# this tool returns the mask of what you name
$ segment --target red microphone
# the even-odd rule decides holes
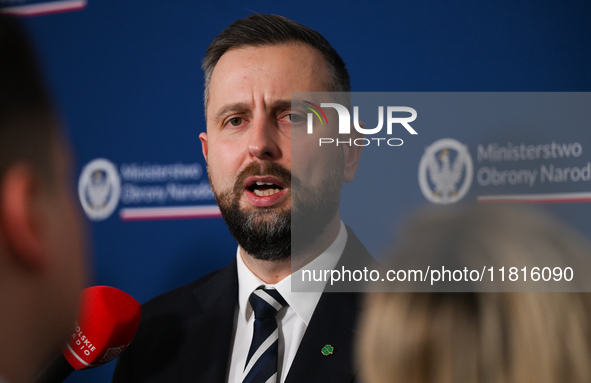
[[[36,378],[35,382],[55,383],[63,381],[72,371],[96,367],[109,362],[119,356],[131,342],[139,326],[141,314],[141,305],[130,295],[118,289],[107,286],[96,286],[87,288],[82,291],[80,308],[73,332],[62,350],[62,354],[48,365]]]

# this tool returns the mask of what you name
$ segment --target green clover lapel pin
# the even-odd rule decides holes
[[[323,355],[327,356],[333,354],[334,348],[330,345],[328,344],[324,346],[321,351]]]

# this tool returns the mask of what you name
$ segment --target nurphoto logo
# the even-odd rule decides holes
[[[314,130],[314,116],[316,116],[321,125],[328,125],[327,117],[322,108],[330,107],[335,109],[338,115],[339,135],[351,134],[351,116],[349,110],[344,106],[338,103],[321,103],[320,106],[307,101],[302,101],[310,106],[305,105],[304,107],[312,112],[307,114],[307,134],[313,134]],[[418,134],[414,128],[409,124],[417,118],[417,111],[411,107],[401,106],[387,106],[386,111],[386,131],[389,136],[393,133],[393,127],[396,123],[402,125],[409,134],[416,135]],[[330,144],[345,144],[359,146],[368,146],[373,143],[380,145],[380,141],[385,141],[388,146],[402,146],[403,140],[399,138],[370,138],[365,137],[356,139],[342,140],[331,138],[319,138],[319,146]],[[359,120],[359,106],[353,106],[353,125],[356,131],[364,135],[373,135],[378,133],[384,128],[384,106],[378,106],[378,122],[376,128],[365,128]],[[400,116],[400,113],[407,114],[411,116]]]

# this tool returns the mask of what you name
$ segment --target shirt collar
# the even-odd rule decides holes
[[[291,292],[291,282],[292,274],[273,285],[265,283],[254,274],[244,263],[238,247],[237,254],[237,267],[239,287],[239,320],[249,321],[248,320],[252,314],[252,309],[248,303],[249,298],[253,291],[262,286],[269,288],[275,288],[307,326],[308,325],[322,293],[321,291],[313,292]],[[330,246],[321,254],[306,266],[316,269],[323,270],[333,269],[336,265],[341,256],[346,244],[348,236],[346,228],[341,220],[338,235]]]

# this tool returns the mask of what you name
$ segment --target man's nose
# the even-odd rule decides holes
[[[255,119],[250,129],[249,134],[248,151],[254,157],[263,160],[273,160],[279,158],[281,155],[281,149],[278,141],[279,137],[279,133],[277,128],[269,118],[263,117]]]

